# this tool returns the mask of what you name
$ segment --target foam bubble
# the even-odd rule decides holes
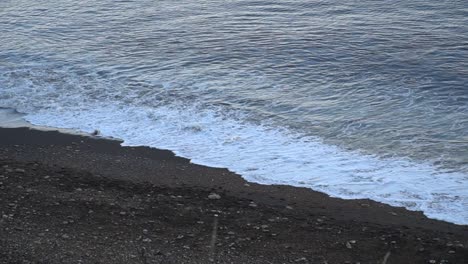
[[[113,104],[88,104],[90,105],[56,110],[44,109],[27,115],[26,119],[35,124],[75,129],[89,133],[99,128],[103,135],[124,140],[123,145],[132,146],[148,146],[171,150],[180,156],[189,158],[195,163],[216,167],[224,167],[239,174],[247,180],[264,184],[284,184],[311,188],[333,196],[347,199],[368,198],[395,206],[403,206],[411,210],[422,211],[429,217],[459,224],[468,224],[468,213],[467,176],[461,173],[441,171],[429,164],[417,162],[402,158],[384,159],[351,151],[347,151],[321,142],[318,138],[306,137],[281,129],[247,123],[234,118],[228,118],[217,109],[200,109],[193,107],[158,107],[128,106]]]

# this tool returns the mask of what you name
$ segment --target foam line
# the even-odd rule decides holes
[[[301,136],[287,131],[265,126],[246,123],[233,118],[228,118],[215,109],[201,109],[185,107],[135,107],[107,104],[95,104],[84,107],[62,109],[58,111],[44,110],[26,115],[26,119],[34,124],[73,129],[89,132],[99,129],[103,135],[124,140],[123,145],[132,146],[147,146],[171,150],[180,156],[189,158],[195,163],[210,166],[227,168],[239,174],[247,180],[264,184],[285,184],[310,188],[327,193],[332,196],[348,199],[368,198],[395,206],[403,206],[411,210],[422,211],[429,217],[459,224],[468,224],[468,200],[466,179],[467,175],[442,171],[427,163],[416,162],[402,158],[384,159],[351,151],[347,151],[321,142],[318,138]]]

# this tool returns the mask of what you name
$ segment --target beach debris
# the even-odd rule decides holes
[[[352,246],[350,242],[348,240],[345,244],[348,249],[352,249]]]
[[[210,193],[208,196],[208,199],[213,200],[217,200],[221,199],[221,196],[218,194],[214,193]]]
[[[100,135],[100,131],[96,129],[90,134],[94,136]]]
[[[293,210],[294,208],[293,207],[288,205],[289,206],[284,207],[289,210]]]

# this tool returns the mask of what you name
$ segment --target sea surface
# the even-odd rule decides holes
[[[424,212],[427,216],[459,224],[468,224],[468,1],[443,1],[339,1],[189,0],[141,0],[135,1],[95,0],[1,0],[0,5],[0,107],[14,109],[23,114],[26,120],[36,125],[66,128],[87,132],[97,129],[105,136],[124,139],[123,145],[142,145],[171,150],[195,163],[228,168],[250,181],[268,184],[284,184],[306,187],[345,199],[365,198]]]

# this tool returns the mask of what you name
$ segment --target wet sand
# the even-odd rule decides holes
[[[138,147],[121,147],[118,141],[20,128],[2,128],[0,134],[0,263],[93,263],[363,263],[468,263],[468,227],[430,219],[419,213],[367,200],[341,200],[304,188],[248,183],[239,176],[225,169],[213,168],[191,164],[189,160],[177,157],[170,151]]]

